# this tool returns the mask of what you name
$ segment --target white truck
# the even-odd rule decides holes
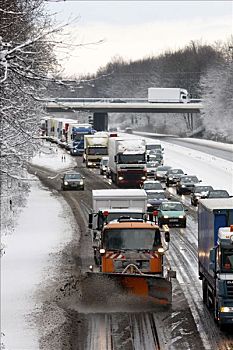
[[[186,103],[190,102],[190,96],[187,90],[182,88],[158,88],[150,87],[152,88],[148,88],[148,102],[161,103]]]
[[[126,139],[119,137],[113,137],[109,139],[109,166],[110,176],[113,182],[117,184],[120,187],[125,186],[136,187],[140,188],[143,183],[146,179],[147,175],[146,164],[146,147],[145,140],[141,138],[130,139]]]
[[[142,219],[144,215],[147,211],[147,195],[144,189],[103,189],[101,190],[92,190],[92,213],[89,214],[89,226],[94,232],[93,237],[97,236],[95,230],[101,230],[104,223],[126,216],[135,218]]]
[[[98,167],[102,158],[108,155],[108,137],[107,133],[97,133],[93,135],[85,135],[84,138],[84,149],[83,160],[86,164],[87,167]]]

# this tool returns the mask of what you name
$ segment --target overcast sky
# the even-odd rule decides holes
[[[154,55],[160,54],[166,51],[182,48],[192,40],[198,40],[203,43],[213,43],[219,40],[227,41],[233,33],[233,1],[227,1],[78,1],[74,0],[62,2],[51,1],[46,5],[47,12],[52,13],[60,24],[73,20],[66,30],[67,35],[63,39],[71,44],[68,48],[60,48],[58,54],[65,72],[69,75],[76,75],[96,72],[98,68],[104,66],[115,57],[121,57],[125,60],[135,60]],[[103,40],[102,44],[78,46],[82,44],[91,43]]]

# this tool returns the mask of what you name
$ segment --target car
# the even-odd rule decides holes
[[[142,186],[142,190],[143,188],[146,192],[147,193],[153,193],[159,191],[160,191],[160,192],[165,190],[166,188],[165,189],[159,181],[151,180],[145,180]]]
[[[150,153],[148,154],[147,155],[147,161],[149,162],[153,162],[157,164],[157,166],[162,165],[163,165],[163,158],[162,154]]]
[[[164,166],[160,165],[162,166],[158,166],[155,174],[155,178],[156,180],[165,181],[167,172],[173,167],[169,166],[166,166],[162,165]]]
[[[64,174],[61,179],[62,180],[61,189],[64,191],[69,189],[74,190],[74,189],[79,190],[84,190],[84,181],[85,177],[84,177],[78,172],[68,172]]]
[[[209,192],[207,196],[207,198],[227,198],[231,197],[227,191],[225,190],[213,190],[209,191]]]
[[[201,182],[203,180],[198,180],[197,176],[191,175],[183,175],[185,176],[181,176],[179,181],[177,182],[176,187],[176,193],[179,195],[185,194],[189,194],[191,193],[193,188],[194,188],[194,184]]]
[[[213,191],[213,187],[209,185],[205,185],[201,184],[197,183],[199,184],[195,184],[193,190],[192,188],[191,197],[191,203],[193,206],[197,206],[199,199],[203,199],[208,197],[209,191]]]
[[[154,192],[148,192],[147,195],[147,211],[148,213],[152,213],[153,211],[158,209],[161,203],[168,201],[168,199],[164,191],[158,191]]]
[[[182,169],[175,168],[173,168],[169,170],[168,171],[166,175],[166,185],[168,188],[171,184],[175,184],[181,179],[179,178],[183,175],[188,175],[184,173]]]
[[[147,173],[147,178],[152,177],[154,180],[156,170],[158,165],[158,163],[154,162],[148,162],[146,163]]]
[[[133,129],[129,127],[128,127],[126,128],[125,129],[125,133],[132,134],[133,133]]]
[[[161,227],[166,224],[166,225],[171,226],[181,227],[185,228],[186,226],[186,213],[187,209],[184,209],[184,207],[182,203],[178,201],[167,201],[161,203],[158,209],[158,225]]]
[[[147,142],[146,146],[146,150],[149,151],[154,151],[154,152],[158,150],[159,151],[163,152],[164,150],[164,149],[161,144],[153,142]]]
[[[101,161],[100,162],[100,173],[101,175],[106,174],[107,169],[108,167],[109,161],[109,157],[102,157]]]

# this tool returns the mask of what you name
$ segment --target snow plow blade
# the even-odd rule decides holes
[[[129,294],[133,294],[152,301],[157,304],[164,305],[170,305],[172,302],[172,286],[171,282],[164,278],[152,275],[142,274],[129,274],[113,273],[91,272],[87,272],[88,277],[93,278],[98,278],[105,279],[109,279],[115,283],[119,287]]]

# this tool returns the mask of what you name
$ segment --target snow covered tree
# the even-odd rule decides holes
[[[229,44],[221,47],[222,54],[225,59],[210,67],[202,78],[201,81],[202,95],[204,102],[204,109],[202,113],[202,120],[206,130],[206,137],[219,141],[233,142],[232,129],[233,131],[233,98],[232,100],[233,92],[233,58],[229,49],[230,45]]]
[[[52,71],[56,62],[53,53],[52,35],[56,30],[51,29],[48,17],[43,12],[43,0],[0,0],[0,87],[1,93],[0,116],[0,168],[1,222],[1,229],[5,229],[9,224],[9,220],[13,218],[13,214],[18,205],[22,204],[23,196],[28,185],[25,181],[27,161],[33,156],[34,152],[39,146],[39,134],[40,120],[43,113],[43,106],[42,99],[46,88],[46,84],[49,79],[47,73]]]

